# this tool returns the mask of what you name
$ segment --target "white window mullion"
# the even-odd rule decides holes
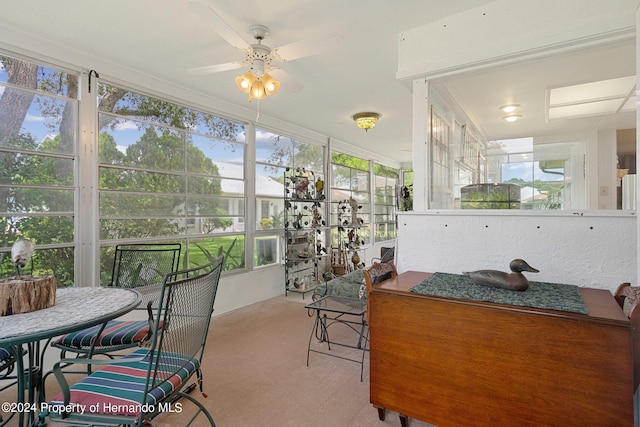
[[[253,262],[254,258],[255,226],[257,220],[256,191],[256,126],[252,123],[246,124],[246,140],[247,148],[245,151],[245,166],[244,170],[245,188],[245,260],[245,267],[252,269],[255,267]]]
[[[96,286],[100,283],[99,278],[100,274],[99,249],[98,194],[98,179],[97,156],[98,139],[97,134],[97,103],[96,99],[97,83],[96,75],[92,71],[90,92],[88,87],[89,74],[83,73],[79,79],[79,87],[80,93],[79,100],[78,143],[76,198],[75,209],[76,239],[75,262],[75,283],[80,286]]]

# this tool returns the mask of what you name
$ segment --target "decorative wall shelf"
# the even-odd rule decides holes
[[[289,292],[305,293],[312,292],[320,281],[320,271],[324,269],[328,255],[326,248],[327,228],[326,219],[326,206],[324,192],[324,182],[321,175],[303,168],[289,168],[285,171],[284,178],[285,192],[284,197],[285,207],[284,211],[285,263],[285,296]]]

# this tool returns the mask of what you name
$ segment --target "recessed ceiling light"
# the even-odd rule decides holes
[[[515,111],[516,109],[520,107],[520,105],[518,104],[507,104],[509,105],[504,105],[498,108],[505,113],[511,113]]]
[[[520,115],[510,115],[502,117],[504,118],[502,119],[505,120],[509,122],[514,122],[518,120],[523,116]]]

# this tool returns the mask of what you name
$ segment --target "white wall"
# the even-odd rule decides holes
[[[616,137],[616,130],[602,130],[597,132],[597,147],[598,169],[597,173],[598,179],[598,209],[611,209],[615,210],[617,206],[617,172],[616,168],[617,162]]]
[[[611,41],[635,32],[635,17],[633,13],[637,6],[637,0],[535,0],[497,0],[400,33],[399,40],[397,79],[430,78],[460,72],[462,63],[467,71],[495,65],[495,61],[506,64],[526,58],[533,58],[548,54],[543,47],[560,52],[575,49],[576,42],[586,45],[593,43],[595,35],[600,38],[600,42]]]
[[[512,259],[523,258],[541,273],[526,273],[530,280],[573,284],[585,287],[603,288],[613,290],[622,282],[637,283],[636,230],[637,219],[632,212],[544,212],[455,210],[457,211],[431,211],[420,213],[400,213],[398,221],[398,241],[396,258],[399,271],[422,271],[456,273],[480,269],[492,269],[509,271],[508,265]]]
[[[216,300],[214,315],[217,315],[280,295],[284,294],[284,270],[281,265],[276,267],[268,267],[261,269],[240,274],[223,275],[221,279]]]

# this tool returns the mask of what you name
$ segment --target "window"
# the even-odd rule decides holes
[[[396,190],[399,178],[399,170],[376,163],[374,163],[374,242],[396,239]]]
[[[585,199],[578,188],[584,188],[583,177],[579,174],[572,174],[571,170],[580,170],[584,155],[585,144],[580,142],[573,142],[534,144],[534,138],[521,138],[517,139],[498,141],[491,141],[487,152],[488,178],[490,183],[496,182],[516,184],[520,187],[520,209],[544,210],[563,209],[568,209],[575,205],[575,200]]]
[[[432,164],[431,173],[431,204],[432,208],[449,208],[452,200],[451,193],[451,165],[450,161],[451,157],[449,140],[450,126],[438,112],[432,109],[431,128],[431,144],[430,144]]]
[[[255,238],[255,246],[254,250],[256,255],[255,265],[260,266],[278,263],[278,242],[279,240],[277,236],[260,236]]]
[[[269,233],[274,241],[277,230],[279,236],[284,227],[284,195],[285,191],[283,183],[284,175],[287,168],[301,167],[321,175],[324,170],[323,152],[324,148],[319,145],[304,142],[285,136],[258,129],[256,129],[256,174],[255,179],[256,205],[256,228],[258,235],[254,244],[256,256],[254,265],[259,266],[279,262],[279,257],[266,257],[260,255],[263,247],[267,243],[262,243]],[[272,248],[274,243],[269,243]]]
[[[99,228],[101,244],[110,248],[117,241],[153,240],[164,241],[178,240],[186,241],[187,251],[184,255],[187,265],[199,265],[222,252],[226,255],[225,270],[244,268],[244,150],[244,125],[111,85],[101,84],[99,88],[98,120],[99,124]],[[105,262],[109,262],[109,256],[103,251]]]
[[[55,274],[58,286],[63,287],[72,285],[74,281],[74,221],[75,173],[77,157],[78,87],[78,75],[8,56],[0,56],[0,162],[0,225],[2,232],[0,274],[4,277],[16,274],[10,255],[11,245],[20,237],[29,238],[37,245],[30,268],[33,274]],[[46,244],[46,249],[37,247]]]
[[[396,195],[397,199],[397,207],[399,211],[413,211],[413,169],[402,170],[402,185]]]
[[[332,152],[331,156],[332,160],[331,206],[330,207],[331,241],[334,246],[341,242],[345,242],[348,238],[348,230],[343,229],[342,211],[350,205],[347,201],[354,200],[357,207],[357,216],[360,224],[356,235],[367,244],[370,240],[371,213],[370,196],[370,168],[368,160],[336,152]]]

